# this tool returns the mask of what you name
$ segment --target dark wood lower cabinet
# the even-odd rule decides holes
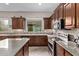
[[[29,46],[47,46],[48,44],[48,40],[47,36],[29,36],[30,40],[29,41]]]
[[[29,50],[28,41],[16,54],[15,56],[28,56],[29,54]]]
[[[67,51],[62,47],[58,44],[56,43],[55,47],[56,46],[55,54],[56,52],[55,56],[74,56],[72,54]]]
[[[24,46],[24,56],[28,56],[29,54],[29,50],[28,41]]]
[[[69,53],[69,52],[65,50],[65,56],[73,56],[73,55]]]
[[[24,55],[23,52],[23,48],[21,48],[16,54],[15,56],[23,56]]]
[[[3,40],[8,37],[3,36],[0,36],[0,40]]]
[[[56,44],[56,56],[64,56],[64,49],[58,44]]]

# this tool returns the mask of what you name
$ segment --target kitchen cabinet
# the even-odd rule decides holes
[[[24,29],[25,25],[25,18],[21,17],[12,17],[12,29]]]
[[[76,3],[76,27],[79,28],[79,3]]]
[[[28,56],[29,54],[29,50],[28,41],[16,54],[15,56]]]
[[[0,40],[3,40],[7,38],[8,37],[2,36],[0,36]]]
[[[29,46],[47,46],[48,45],[48,41],[47,36],[29,36],[30,40],[29,41]]]
[[[12,29],[18,29],[18,19],[16,18],[12,18]]]
[[[28,56],[29,54],[29,50],[28,41],[24,46],[24,56]]]
[[[55,18],[56,16],[55,20],[59,20],[59,11],[58,8],[55,12]]]
[[[44,29],[51,29],[51,23],[52,23],[50,18],[44,18]]]
[[[72,56],[72,54],[71,54],[67,51],[65,49],[65,56]]]
[[[56,16],[55,11],[53,15],[53,20],[56,20]]]
[[[60,45],[56,43],[56,56],[64,56],[64,50]]]
[[[75,4],[73,3],[68,3],[64,4],[64,13],[65,25],[66,30],[67,29],[71,29],[75,27]]]
[[[58,18],[59,20],[64,18],[64,4],[60,4],[59,9],[58,7],[59,13],[59,17]]]
[[[55,41],[55,46],[54,44],[55,48],[54,46],[54,52],[55,54],[53,55],[58,56],[74,56],[66,50],[57,43]]]
[[[23,48],[21,48],[16,54],[15,56],[23,56],[24,55],[23,52]]]

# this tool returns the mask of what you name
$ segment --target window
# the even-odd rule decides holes
[[[0,31],[6,31],[12,28],[11,27],[10,24],[11,26],[11,21],[10,20],[12,19],[4,18],[0,18]]]
[[[42,31],[43,27],[43,26],[44,22],[43,24],[42,20],[36,19],[38,20],[34,19],[36,20],[32,19],[31,20],[27,20],[27,31],[30,32],[38,32]]]

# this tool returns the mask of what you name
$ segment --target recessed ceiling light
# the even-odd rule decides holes
[[[43,5],[41,4],[43,3],[38,3],[39,6]]]

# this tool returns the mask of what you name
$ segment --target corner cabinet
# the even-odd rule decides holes
[[[25,18],[21,17],[12,17],[12,29],[24,29],[25,25]]]
[[[68,3],[64,4],[64,13],[65,25],[66,30],[67,29],[71,29],[75,27],[75,4],[73,3]]]

